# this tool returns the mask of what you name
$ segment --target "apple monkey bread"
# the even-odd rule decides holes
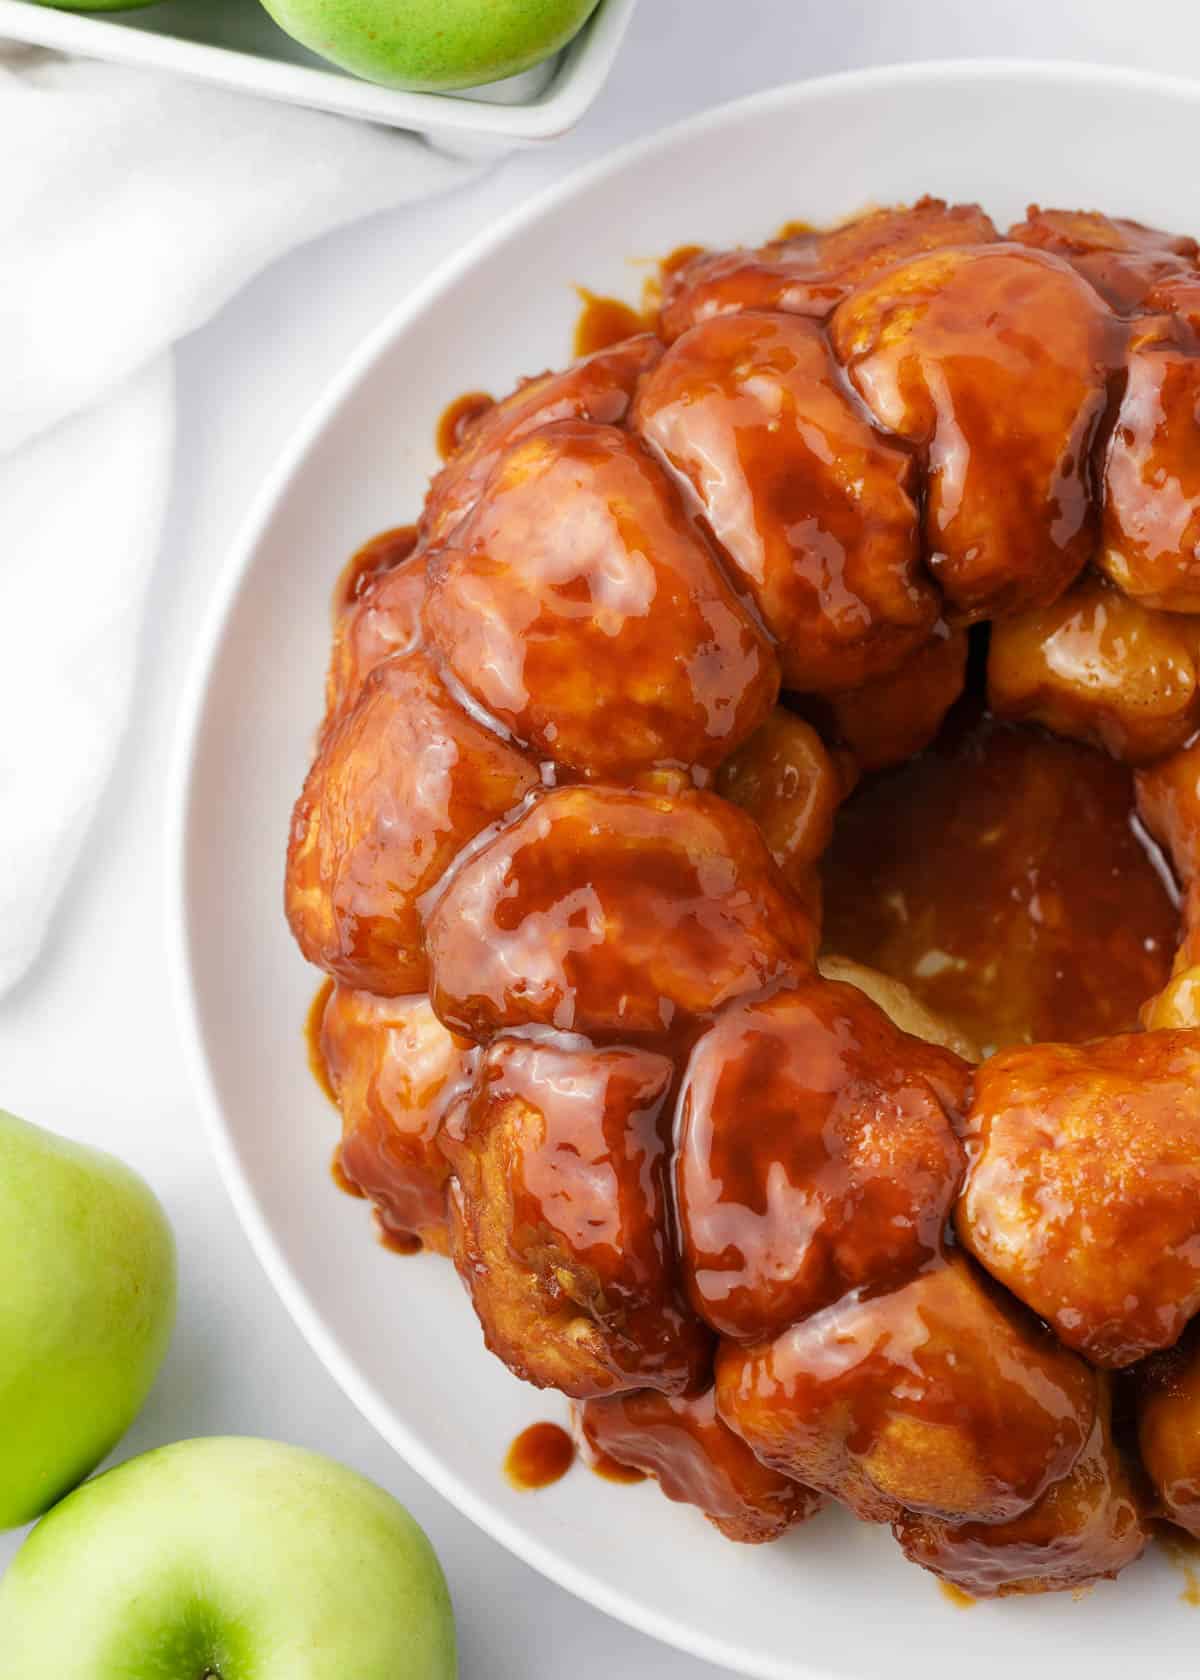
[[[1200,416],[1200,268],[1195,241],[1096,213],[1032,209],[1005,235],[980,208],[926,199],[833,228],[667,263],[647,330],[524,383],[465,423],[409,538],[377,542],[339,592],[324,725],[289,833],[285,909],[302,953],[334,979],[320,1040],[344,1122],[339,1164],[389,1230],[454,1258],[490,1347],[520,1378],[571,1396],[585,1438],[742,1542],[769,1542],[831,1500],[892,1529],[906,1555],[974,1596],[1077,1588],[1123,1569],[1162,1517],[1200,1534]]]

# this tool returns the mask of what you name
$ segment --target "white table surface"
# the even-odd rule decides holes
[[[357,1415],[295,1330],[248,1247],[218,1179],[183,1070],[165,974],[163,788],[182,669],[213,577],[249,499],[301,416],[366,331],[429,268],[506,210],[619,143],[705,106],[799,76],[900,59],[980,55],[1056,56],[1200,72],[1200,23],[1190,0],[1007,0],[999,7],[968,0],[643,0],[611,82],[578,130],[548,148],[513,155],[475,185],[439,202],[375,218],[291,255],[258,280],[178,352],[179,426],[173,499],[141,651],[135,719],[85,854],[43,957],[25,983],[0,1006],[0,1103],[43,1125],[105,1145],[141,1169],[164,1199],[180,1243],[182,1295],[178,1329],[159,1386],[117,1456],[195,1434],[244,1433],[278,1437],[327,1452],[367,1473],[409,1505],[430,1534],[449,1576],[459,1618],[464,1680],[609,1680],[615,1675],[671,1680],[719,1672],[621,1627],[543,1580],[475,1529],[414,1475]],[[21,1537],[0,1537],[1,1569]]]

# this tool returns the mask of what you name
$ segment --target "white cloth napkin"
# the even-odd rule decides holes
[[[83,842],[128,714],[142,605],[159,539],[172,459],[173,405],[170,348],[283,251],[343,222],[454,186],[474,172],[409,136],[153,74],[0,44],[0,993],[31,964]]]

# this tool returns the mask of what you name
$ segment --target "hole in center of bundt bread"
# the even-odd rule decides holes
[[[824,946],[906,983],[932,1011],[953,1023],[988,1052],[1006,1045],[1054,1040],[1076,1042],[1134,1029],[1140,1004],[1166,982],[1177,935],[1178,909],[1169,869],[1135,816],[1133,772],[1097,749],[1053,736],[1034,726],[1003,724],[989,716],[979,695],[968,692],[952,710],[932,747],[904,765],[866,778],[842,809],[824,863]]]

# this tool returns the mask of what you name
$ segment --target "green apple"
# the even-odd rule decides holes
[[[0,1670],[18,1680],[452,1680],[457,1671],[453,1617],[444,1577],[427,1537],[403,1507],[369,1480],[317,1454],[262,1439],[212,1438],[177,1442],[125,1463],[80,1487],[39,1524],[0,1583]]]
[[[86,1476],[120,1439],[143,1405],[165,1353],[174,1319],[176,1282],[174,1239],[159,1203],[139,1176],[110,1156],[49,1134],[0,1110],[0,1529],[19,1526],[36,1518]]]
[[[265,7],[280,26],[304,46],[363,78],[388,86],[427,91],[449,90],[492,81],[526,70],[562,47],[582,26],[599,0],[264,0]]]

